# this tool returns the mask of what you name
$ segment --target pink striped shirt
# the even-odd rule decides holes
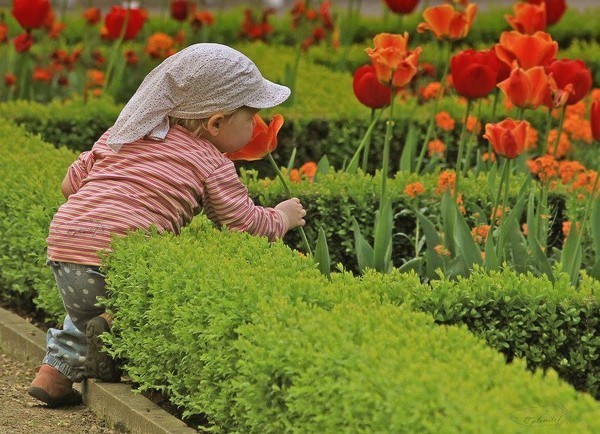
[[[68,169],[68,178],[74,192],[58,210],[51,223],[47,243],[49,260],[95,265],[100,265],[99,251],[110,251],[111,234],[123,235],[132,229],[147,229],[153,224],[161,231],[165,230],[177,233],[202,209],[211,220],[230,229],[267,237],[271,240],[283,237],[287,230],[284,215],[275,209],[256,206],[248,195],[248,191],[239,178],[232,162],[222,154],[208,141],[194,137],[183,128],[177,126],[171,128],[165,139],[160,141],[142,139],[126,145],[116,154],[106,144],[107,132],[96,142],[91,150],[83,153]]]

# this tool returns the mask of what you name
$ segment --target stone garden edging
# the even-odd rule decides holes
[[[104,383],[93,380],[85,380],[81,386],[84,404],[100,418],[106,420],[109,425],[121,429],[126,428],[130,433],[151,434],[189,434],[198,432],[167,412],[142,395],[133,393],[128,385],[120,383]],[[4,353],[32,367],[38,366],[45,354],[45,333],[19,316],[5,309],[0,308],[0,347]]]

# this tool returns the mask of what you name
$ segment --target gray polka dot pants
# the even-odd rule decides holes
[[[98,267],[90,265],[51,261],[47,260],[47,264],[52,267],[58,288],[67,314],[62,329],[48,329],[46,340],[47,352],[43,362],[54,367],[74,382],[81,382],[85,377],[84,363],[87,350],[85,331],[88,320],[103,313],[104,309],[95,305],[98,297],[107,297],[105,280]]]

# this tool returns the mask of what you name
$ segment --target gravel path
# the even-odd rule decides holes
[[[0,354],[0,433],[7,434],[55,434],[59,433],[80,434],[114,434],[121,433],[125,431],[116,431],[107,427],[105,423],[97,419],[92,412],[82,405],[60,409],[50,409],[27,395],[27,390],[31,381],[34,377],[36,370],[1,353]]]

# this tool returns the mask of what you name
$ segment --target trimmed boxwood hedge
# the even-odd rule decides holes
[[[542,280],[528,276],[517,277],[510,271],[486,277],[511,308],[498,306],[476,289],[471,294],[475,306],[463,306],[442,298],[444,291],[421,285],[416,275],[368,275],[359,280],[346,273],[334,275],[331,283],[317,271],[309,258],[303,258],[280,243],[270,245],[262,238],[216,230],[205,218],[198,218],[178,236],[139,233],[114,241],[115,251],[105,261],[112,296],[108,304],[114,312],[116,335],[111,338],[112,354],[126,359],[126,371],[142,390],[160,389],[188,416],[204,415],[216,432],[480,432],[485,420],[487,432],[526,432],[519,415],[532,407],[557,406],[567,413],[581,412],[581,419],[569,419],[568,426],[578,432],[593,432],[598,404],[556,383],[555,371],[526,375],[524,361],[515,357],[509,365],[461,328],[450,326],[434,327],[434,317],[412,313],[407,310],[434,304],[437,317],[470,307],[466,316],[480,309],[483,321],[492,321],[496,329],[486,328],[483,336],[509,346],[523,339],[533,358],[549,344],[559,346],[574,327],[583,332],[574,360],[587,361],[576,368],[597,379],[596,350],[600,340],[592,324],[580,325],[574,320],[568,325],[544,336],[537,345],[525,334],[537,335],[536,326],[549,326],[545,321],[563,321],[550,307],[557,295],[583,301],[579,311],[571,310],[568,315],[597,312],[597,301],[558,284],[548,295],[538,289]],[[518,305],[526,307],[529,293],[536,294],[529,307],[537,306],[537,319],[520,320]],[[480,282],[482,276],[464,281],[464,289]],[[388,301],[399,301],[404,305],[396,308]],[[508,311],[505,319],[497,309]]]
[[[368,273],[358,279],[347,273],[335,273],[334,278],[343,281],[335,289],[350,298],[358,293],[375,294],[375,298],[429,313],[438,324],[464,324],[512,361],[523,357],[530,369],[553,369],[579,389],[588,391],[598,397],[598,377],[599,315],[597,297],[600,283],[585,278],[576,292],[563,276],[553,285],[544,278],[522,275],[508,270],[489,274],[476,271],[467,279],[455,281],[435,281],[428,285],[420,284],[416,275]],[[55,322],[60,322],[64,311],[50,271],[44,264],[45,238],[49,221],[56,208],[62,201],[59,190],[60,180],[75,154],[63,149],[57,150],[16,126],[0,121],[0,166],[8,176],[0,188],[0,249],[1,255],[0,275],[3,299],[28,305],[34,298],[37,306]],[[289,272],[281,274],[306,291],[303,281],[322,280],[311,261],[296,264],[298,254],[278,243],[268,247],[264,239],[212,230],[205,218],[198,217],[182,238],[139,237],[129,247],[119,250],[116,271],[108,271],[114,278],[112,285],[122,297],[133,296],[126,304],[145,313],[150,307],[147,300],[134,296],[137,291],[145,291],[152,281],[157,288],[182,286],[196,291],[199,283],[187,270],[180,274],[168,272],[152,247],[156,243],[165,243],[164,254],[169,258],[186,257],[182,264],[197,264],[198,270],[224,294],[238,287],[203,265],[201,259],[217,265],[225,262],[197,246],[199,239],[221,246],[220,256],[229,251],[234,268],[241,270],[265,259],[269,264],[259,272],[266,279],[273,279],[279,263]],[[353,192],[356,198],[366,198],[374,188],[366,177],[347,177],[345,190],[341,179],[332,182],[329,190],[340,199]],[[311,294],[309,301],[329,310],[333,304],[325,301],[325,293]],[[290,276],[300,265],[306,277]],[[138,267],[132,276],[122,270],[125,266]],[[146,379],[148,386],[162,388],[163,384]],[[140,315],[122,319],[140,324]],[[273,290],[283,287],[273,281],[269,287]],[[185,306],[184,302],[174,304],[167,300],[166,306]],[[184,329],[176,332],[186,334],[190,330]],[[154,354],[154,348],[148,348],[148,354]],[[157,372],[169,372],[160,367]]]

